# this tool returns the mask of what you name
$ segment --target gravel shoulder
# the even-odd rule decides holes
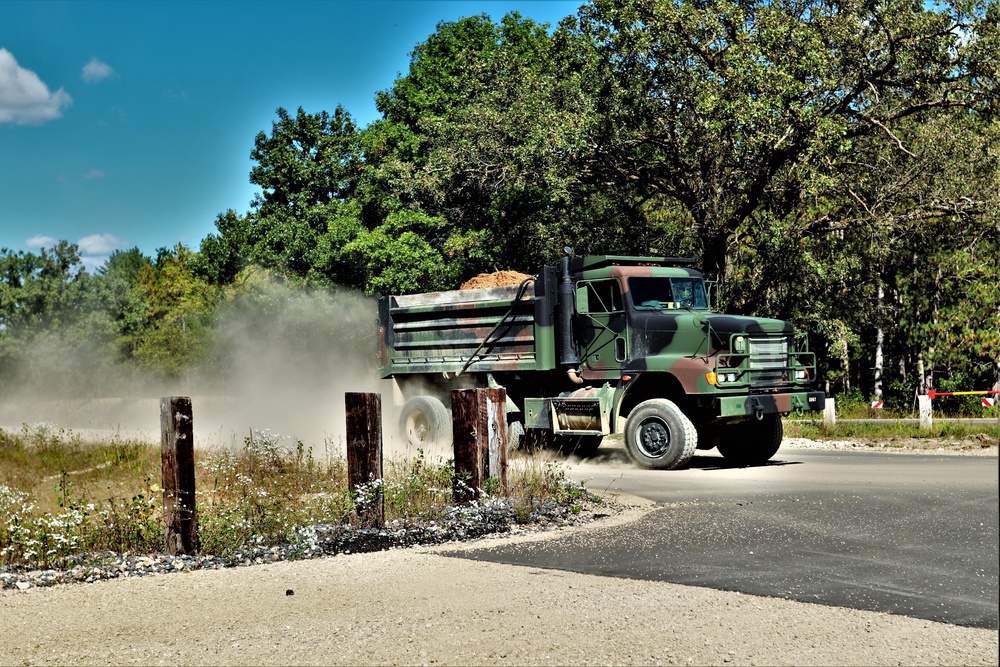
[[[552,533],[488,538],[472,543],[385,551],[212,571],[208,570],[0,593],[0,665],[180,664],[203,665],[420,664],[550,664],[997,665],[998,631],[959,627],[910,618],[664,583],[610,578],[444,557],[440,551],[482,546],[489,541],[543,539],[589,528],[579,525]],[[618,498],[624,510],[600,524],[631,522],[652,507],[639,499]]]
[[[615,513],[595,523],[545,532],[489,537],[477,541],[214,570],[204,570],[0,592],[0,665],[182,664],[187,665],[437,664],[495,665],[546,664],[918,665],[998,665],[998,630],[967,628],[918,619],[667,583],[611,578],[445,557],[442,552],[512,542],[546,539],[609,524],[633,522],[653,508],[652,502],[617,496]],[[787,442],[784,446],[888,450],[857,443]],[[997,457],[996,448],[958,445],[941,453]]]

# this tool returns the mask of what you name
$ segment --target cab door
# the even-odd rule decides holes
[[[628,342],[627,321],[621,287],[616,279],[598,279],[578,282],[576,295],[577,301],[578,337],[583,365],[583,376],[587,379],[618,379],[622,367],[628,360]]]

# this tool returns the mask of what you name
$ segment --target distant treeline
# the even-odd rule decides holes
[[[179,246],[146,258],[138,249],[116,252],[94,276],[80,269],[75,247],[65,243],[38,253],[0,252],[0,384],[22,381],[46,368],[44,351],[91,344],[90,362],[104,368],[141,367],[164,376],[180,376],[212,362],[214,319],[223,305],[242,298],[266,310],[265,285],[280,281],[306,291],[345,286],[376,295],[453,288],[472,275],[505,268],[531,273],[570,246],[576,254],[688,255],[698,257],[725,311],[786,318],[811,333],[829,392],[882,397],[905,408],[917,390],[1000,388],[1000,58],[1000,6],[997,1],[831,3],[813,0],[748,0],[705,3],[692,0],[594,0],[553,28],[512,13],[496,23],[485,15],[443,24],[412,52],[409,71],[375,97],[380,119],[359,128],[346,110],[290,113],[280,108],[269,132],[255,136],[249,180],[262,190],[245,213],[226,211],[197,250]]]

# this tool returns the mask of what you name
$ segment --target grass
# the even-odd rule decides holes
[[[899,438],[946,440],[977,440],[996,445],[1000,444],[1000,426],[976,425],[937,422],[929,429],[923,429],[917,424],[902,423],[889,420],[882,422],[846,423],[840,420],[832,427],[824,426],[821,421],[811,421],[790,419],[784,421],[784,433],[786,437],[799,437],[819,440],[852,438],[872,440]]]
[[[117,436],[93,443],[50,424],[38,424],[11,434],[0,429],[0,565],[22,568],[49,568],[88,553],[153,553],[162,550],[163,538],[159,447]],[[452,503],[454,468],[452,461],[430,462],[421,451],[415,458],[391,458],[385,462],[384,478],[351,492],[348,488],[346,460],[327,442],[322,453],[268,431],[252,431],[239,450],[196,451],[196,489],[200,550],[204,554],[227,556],[248,547],[296,544],[316,524],[362,525],[367,507],[376,497],[383,500],[386,520],[416,525],[442,517]],[[492,478],[484,491],[488,496],[509,496],[518,521],[526,522],[539,503],[551,500],[578,512],[586,500],[598,500],[568,478],[559,465],[535,455],[510,462],[506,491]]]
[[[837,420],[833,427],[823,424],[822,415],[800,417],[788,417],[784,419],[784,432],[786,437],[799,437],[819,440],[832,439],[858,439],[875,441],[901,439],[980,442],[987,446],[1000,444],[1000,406],[976,411],[975,416],[988,422],[947,421],[954,418],[968,418],[968,414],[962,413],[954,417],[938,411],[934,413],[931,428],[923,429],[917,421],[917,415],[910,411],[886,409],[875,410],[866,405],[846,405],[842,407],[838,401]]]

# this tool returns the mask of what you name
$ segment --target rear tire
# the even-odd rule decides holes
[[[452,428],[451,419],[448,411],[440,400],[432,396],[417,396],[407,400],[402,409],[399,420],[399,430],[404,442],[420,450],[432,446],[446,446],[452,443]]]
[[[645,468],[656,469],[674,469],[687,464],[694,454],[697,444],[697,432],[693,423],[678,407],[675,403],[665,399],[653,399],[641,403],[630,413],[625,426],[624,439],[627,453],[635,464]]]
[[[783,425],[779,414],[767,414],[760,420],[752,419],[727,427],[717,445],[717,449],[727,461],[739,466],[763,465],[776,454],[780,446],[783,435]]]
[[[518,421],[512,421],[507,424],[507,443],[508,451],[515,451],[521,448],[524,443],[525,437],[525,429],[523,424]]]

